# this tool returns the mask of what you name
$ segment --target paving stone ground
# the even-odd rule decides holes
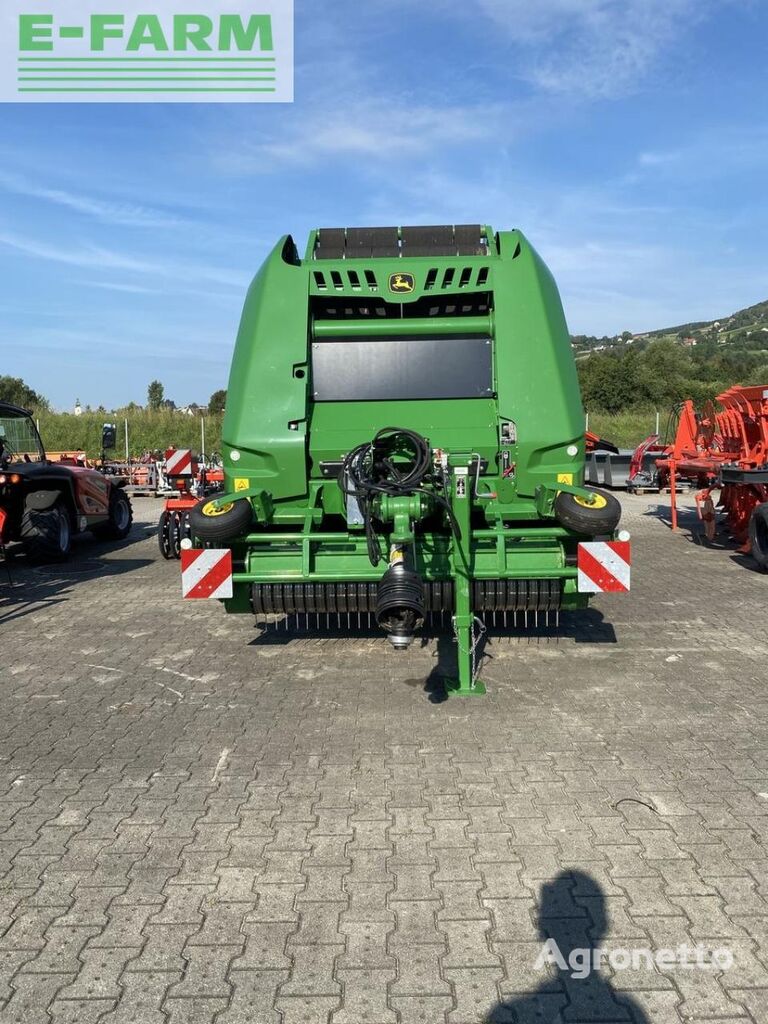
[[[766,591],[768,580],[731,550],[711,550],[691,540],[691,515],[673,536],[652,497],[625,498],[625,523],[635,536],[633,594],[596,600],[591,615],[564,622],[564,633],[491,640],[483,666],[487,697],[442,702],[435,681],[452,653],[447,639],[395,655],[384,639],[274,636],[261,641],[249,616],[227,617],[217,604],[180,602],[178,565],[160,560],[153,535],[160,503],[139,499],[131,541],[112,553],[83,539],[69,567],[36,572],[15,561],[12,591],[0,572],[0,1020],[4,1024],[478,1024],[484,1021],[768,1022],[768,736]],[[731,950],[730,970],[641,964],[576,979],[554,966],[533,969],[546,936],[561,948],[664,949],[684,944]]]

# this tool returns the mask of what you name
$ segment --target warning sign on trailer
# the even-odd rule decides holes
[[[629,541],[584,542],[578,545],[578,591],[582,593],[625,592],[630,591],[631,549]]]
[[[192,451],[188,449],[182,449],[176,450],[170,449],[166,452],[165,465],[165,472],[166,476],[192,476]]]
[[[187,599],[221,599],[233,597],[232,559],[231,550],[193,549],[186,550],[181,549],[182,596]]]

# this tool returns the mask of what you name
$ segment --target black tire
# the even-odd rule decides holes
[[[764,571],[768,571],[768,501],[755,506],[750,517],[749,528],[749,537],[751,544],[751,554]]]
[[[59,502],[51,508],[44,510],[27,509],[23,515],[21,524],[20,537],[27,555],[32,562],[43,563],[65,561],[71,551],[72,525],[68,512]]]
[[[98,539],[111,540],[120,540],[125,538],[130,532],[133,520],[133,513],[130,500],[122,489],[112,486],[110,491],[109,508],[109,517],[108,521],[92,528],[92,532]]]
[[[621,505],[614,496],[601,490],[592,490],[597,499],[594,505],[589,505],[575,495],[565,492],[560,492],[555,500],[554,507],[555,516],[562,525],[580,534],[588,536],[596,536],[613,533],[621,518]]]
[[[169,511],[164,511],[160,518],[158,523],[157,534],[159,550],[163,558],[169,560],[174,557],[171,549],[170,536],[170,521],[171,517]]]
[[[246,499],[239,499],[224,506],[223,510],[214,515],[206,514],[204,510],[214,511],[214,498],[204,498],[189,511],[189,519],[192,535],[204,541],[226,541],[243,535],[250,529],[253,519],[253,512],[250,502]]]

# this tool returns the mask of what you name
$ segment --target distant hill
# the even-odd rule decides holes
[[[721,344],[744,341],[756,333],[768,334],[768,301],[763,301],[732,314],[710,321],[693,322],[650,332],[642,336],[654,339],[667,337],[680,339],[693,338],[698,341],[715,340]],[[764,347],[768,347],[768,339],[761,339]]]
[[[626,332],[615,338],[573,338],[573,343],[585,407],[590,410],[612,413],[640,408],[667,409],[688,397],[699,403],[716,396],[735,384],[768,385],[768,301],[764,301],[713,321],[696,321],[638,334]]]
[[[626,331],[620,335],[600,337],[579,335],[571,338],[576,355],[586,355],[592,352],[623,348],[628,345],[638,344],[642,348],[647,342],[668,339],[689,347],[705,343],[727,344],[750,350],[768,349],[768,299],[731,314],[709,321],[696,321],[637,334]]]

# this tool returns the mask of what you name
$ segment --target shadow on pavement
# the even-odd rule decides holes
[[[77,548],[70,559],[61,563],[42,565],[29,564],[24,556],[13,555],[0,563],[0,626],[30,614],[51,608],[67,600],[71,591],[80,582],[97,578],[124,575],[153,565],[152,559],[135,559],[131,558],[105,559],[98,557],[99,553],[109,554],[131,545],[132,541],[127,539],[117,544],[102,544]]]
[[[587,1024],[602,1022],[631,1022],[635,1024],[652,1024],[643,1009],[630,995],[617,992],[603,972],[590,969],[597,958],[595,954],[608,930],[605,894],[595,879],[580,870],[563,873],[541,887],[537,921],[543,949],[547,949],[552,968],[540,967],[547,975],[535,991],[513,996],[494,1007],[485,1024],[560,1024],[564,1020]],[[532,977],[536,968],[535,960],[530,966]]]

